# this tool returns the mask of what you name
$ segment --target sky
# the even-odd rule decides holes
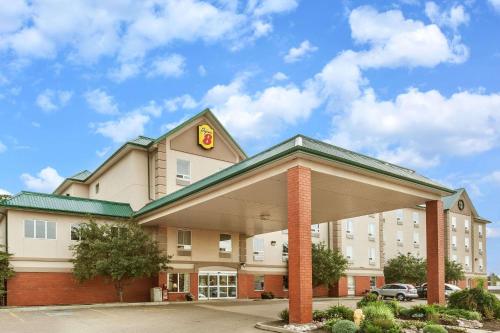
[[[85,169],[94,170],[124,142],[139,135],[157,137],[209,106],[250,156],[299,133],[411,168],[452,188],[465,187],[482,217],[492,221],[488,228],[488,271],[500,271],[500,0],[435,1],[401,0],[384,1],[226,0],[201,1],[195,0],[111,0],[107,1],[87,0],[0,0],[0,193],[16,193],[22,190],[50,192],[65,178]]]

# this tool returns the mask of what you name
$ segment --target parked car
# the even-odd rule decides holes
[[[408,284],[396,283],[391,284],[387,284],[379,288],[373,288],[371,292],[384,298],[389,297],[395,298],[400,301],[409,300],[418,298],[417,289],[412,285]]]
[[[445,297],[447,298],[453,293],[461,290],[461,288],[455,285],[451,284],[445,284]],[[427,298],[427,283],[425,283],[423,284],[417,288],[418,296],[421,298]]]

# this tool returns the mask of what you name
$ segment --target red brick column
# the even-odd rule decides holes
[[[163,271],[160,271],[158,274],[158,287],[163,287],[164,284],[168,284],[167,275],[167,273]]]
[[[290,323],[308,323],[312,321],[312,272],[311,243],[311,170],[302,166],[296,166],[287,171],[288,217],[289,260],[289,319]]]
[[[426,202],[426,232],[427,254],[427,279],[428,285],[427,298],[428,304],[445,304],[445,295],[444,291],[445,275],[445,226],[443,212],[443,205],[441,200]]]
[[[198,300],[198,273],[190,273],[190,292],[193,296],[194,300]]]

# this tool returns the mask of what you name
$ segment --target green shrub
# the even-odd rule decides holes
[[[427,321],[436,321],[439,319],[437,310],[434,306],[428,305],[417,305],[410,308],[400,310],[400,317],[407,319]]]
[[[351,308],[341,305],[337,305],[339,306],[333,306],[329,308],[325,311],[328,319],[339,318],[337,319],[353,320],[353,316],[354,312]]]
[[[381,327],[377,326],[371,322],[364,321],[362,325],[361,330],[364,333],[384,333],[383,329]]]
[[[357,308],[361,308],[369,304],[380,300],[380,298],[377,294],[371,293],[367,293],[357,304]]]
[[[361,332],[366,333],[384,333],[388,332],[393,333],[399,333],[401,332],[401,328],[395,323],[389,320],[381,319],[376,319],[372,321],[363,321],[362,325],[361,326]]]
[[[414,320],[404,320],[406,321],[401,321],[400,324],[401,328],[417,329],[418,330],[423,329],[427,324],[426,322]]]
[[[443,313],[439,313],[438,318],[438,320],[439,324],[449,326],[456,326],[458,325],[458,321],[457,317],[453,316]]]
[[[399,303],[399,302],[395,300],[385,301],[386,306],[388,306],[396,317],[398,317],[402,308]]]
[[[472,311],[477,311],[486,319],[490,320],[496,318],[500,318],[500,300],[493,294],[482,288],[476,287],[478,288],[465,289],[454,293],[450,295],[448,302],[450,308],[462,309]]]
[[[326,321],[324,325],[324,329],[329,332],[331,332],[333,328],[333,326],[339,321],[343,319],[333,318],[326,320]]]
[[[482,317],[480,313],[476,311],[472,311],[461,309],[451,308],[443,306],[434,305],[434,307],[438,313],[447,315],[452,316],[456,318],[471,320],[476,320],[481,321]]]
[[[265,291],[261,293],[261,298],[264,299],[274,299],[274,294],[272,292],[268,291]]]
[[[424,333],[448,333],[448,332],[444,327],[440,325],[430,324],[431,325],[426,325],[423,330]]]
[[[365,317],[365,321],[372,322],[376,319],[381,320],[385,320],[395,323],[395,318],[393,313],[389,307],[383,303],[373,303],[362,308]]]
[[[327,311],[315,310],[313,312],[313,320],[316,321],[322,321],[328,319],[328,315]]]
[[[289,310],[287,309],[283,309],[285,310],[282,310],[279,314],[280,319],[287,323],[289,322]]]
[[[347,320],[338,320],[333,326],[331,332],[334,333],[354,333],[358,330],[354,322]]]

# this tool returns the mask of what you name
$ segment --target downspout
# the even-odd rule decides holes
[[[148,200],[151,200],[151,186],[150,163],[150,154],[148,149],[147,154],[147,175],[148,179],[147,183],[148,187]]]

